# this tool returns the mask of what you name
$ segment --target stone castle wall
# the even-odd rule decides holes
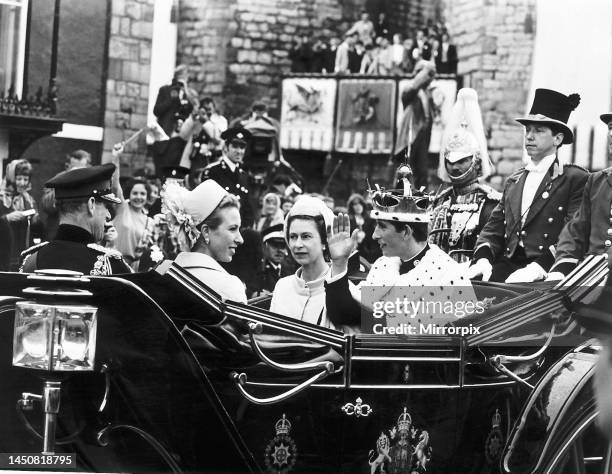
[[[535,0],[446,0],[443,12],[452,37],[458,49],[459,58],[458,73],[464,77],[464,86],[477,89],[488,139],[489,151],[498,173],[505,176],[520,166],[523,152],[523,128],[513,119],[524,114],[530,86],[536,20],[535,16]]]
[[[154,0],[112,0],[112,13],[110,21],[110,30],[108,52],[108,75],[106,83],[106,106],[104,124],[105,129],[102,162],[108,161],[114,144],[124,140],[141,128],[146,126],[149,90],[151,51],[153,30]],[[145,137],[143,132],[136,142],[130,144],[121,156],[122,175],[128,176],[135,170],[143,167],[145,158]]]

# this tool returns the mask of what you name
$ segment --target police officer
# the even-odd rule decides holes
[[[611,263],[612,251],[612,167],[590,174],[585,186],[579,210],[563,230],[559,238],[555,262],[549,273],[547,280],[557,280],[561,279],[575,268],[579,261],[589,254],[597,255],[607,253]],[[609,137],[609,156],[612,156],[612,112],[600,115],[601,120],[607,125]]]
[[[529,116],[517,119],[525,128],[526,151],[531,161],[508,178],[500,202],[495,208],[477,240],[473,258],[473,264],[468,270],[468,277],[482,276],[483,280],[500,281],[510,283],[543,280],[554,261],[554,249],[562,229],[579,207],[588,171],[574,165],[563,164],[557,157],[557,149],[563,144],[573,143],[573,134],[567,124],[571,111],[576,108],[580,100],[578,93],[568,96],[549,89],[537,89]]]
[[[254,216],[249,193],[250,184],[249,175],[241,166],[251,135],[249,131],[241,127],[234,127],[228,129],[221,134],[224,143],[220,160],[207,166],[204,170],[202,176],[202,181],[209,179],[213,179],[227,191],[239,197],[241,205],[241,210],[242,226],[249,227],[252,225]]]
[[[263,252],[264,256],[262,260],[262,264],[257,274],[257,281],[258,285],[257,292],[261,292],[265,291],[272,293],[277,281],[281,278],[292,274],[296,269],[295,265],[291,265],[287,258],[287,246],[283,229],[283,224],[280,223],[269,227],[262,232]]]
[[[55,239],[50,242],[41,243],[22,252],[23,263],[20,271],[30,273],[38,269],[62,269],[75,271],[90,275],[106,275],[131,272],[130,267],[124,262],[120,253],[115,250],[105,248],[97,244],[103,239],[105,222],[110,217],[109,206],[121,202],[111,191],[111,178],[115,170],[113,163],[99,166],[69,170],[56,176],[47,182],[44,186],[54,189],[59,213],[59,226]]]

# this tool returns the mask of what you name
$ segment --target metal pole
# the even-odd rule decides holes
[[[61,382],[46,381],[45,383],[43,395],[43,401],[45,417],[44,428],[43,449],[42,454],[54,454],[57,419],[60,406],[60,398]]]
[[[57,74],[57,58],[58,50],[59,34],[60,12],[60,6],[61,0],[55,0],[53,23],[53,29],[51,51],[50,71],[49,86],[49,90],[50,90],[56,78]]]

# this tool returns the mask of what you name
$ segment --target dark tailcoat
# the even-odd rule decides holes
[[[543,178],[528,212],[523,226],[521,218],[521,202],[523,189],[528,172],[523,167],[508,178],[500,201],[493,211],[489,220],[483,229],[476,243],[474,261],[484,257],[490,260],[494,267],[493,282],[496,273],[495,264],[501,265],[509,261],[514,263],[519,267],[535,260],[547,272],[554,262],[554,251],[559,235],[565,224],[569,221],[580,205],[582,194],[588,174],[587,170],[574,165],[564,165],[563,174],[559,173],[559,166],[556,160]]]
[[[23,262],[20,271],[26,273],[31,273],[39,269],[60,269],[76,271],[88,275],[107,275],[125,273],[131,273],[131,269],[124,261],[118,251],[105,248],[99,245],[94,244],[94,237],[84,229],[76,226],[61,224],[58,228],[56,237],[53,241],[42,243],[25,250],[22,254]]]
[[[567,274],[587,255],[591,254],[598,255],[606,253],[612,258],[612,168],[608,168],[590,175],[585,186],[579,209],[560,234],[555,259],[555,263],[550,271],[558,271]]]

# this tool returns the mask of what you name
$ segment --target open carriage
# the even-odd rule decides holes
[[[0,418],[0,453],[75,453],[77,470],[120,472],[426,473],[536,472],[541,473],[611,472],[612,453],[594,426],[596,411],[590,381],[599,347],[574,322],[570,312],[607,274],[607,264],[602,258],[591,258],[554,289],[475,283],[476,296],[494,302],[487,312],[476,319],[463,319],[457,328],[479,325],[479,334],[405,337],[348,334],[289,319],[265,310],[265,300],[249,305],[225,302],[176,264],[155,272],[114,277],[85,277],[68,272],[46,271],[35,274],[0,274]]]

